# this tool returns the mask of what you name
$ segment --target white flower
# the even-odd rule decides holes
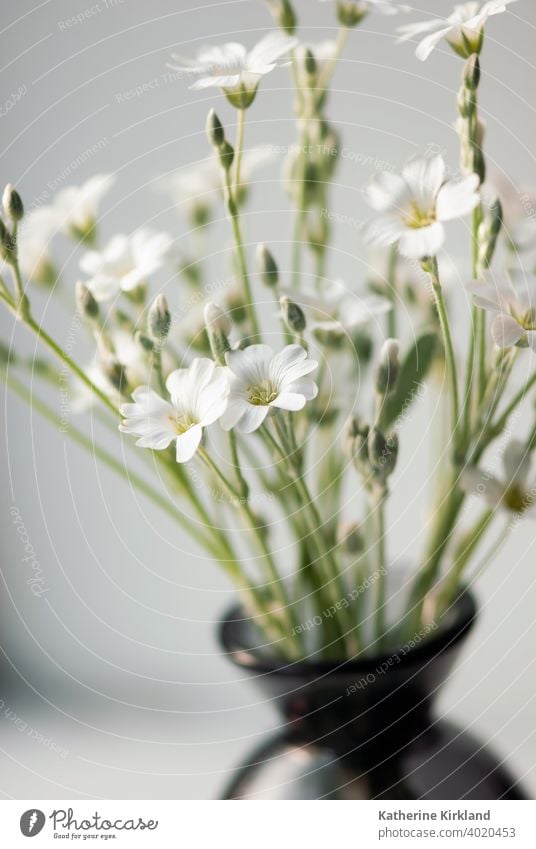
[[[319,294],[304,292],[297,293],[288,291],[287,293],[303,310],[307,317],[307,326],[312,329],[320,329],[326,331],[343,332],[350,333],[355,329],[388,312],[392,307],[391,302],[385,298],[375,295],[358,295],[350,291],[343,281],[323,279],[320,285]]]
[[[90,237],[97,220],[98,208],[100,202],[104,196],[111,188],[115,181],[115,177],[108,174],[101,174],[92,177],[79,187],[71,186],[64,189],[55,196],[52,209],[57,219],[59,229],[71,236],[84,239]]]
[[[172,403],[161,397],[149,387],[140,387],[133,392],[134,403],[123,404],[120,410],[124,420],[120,427],[121,431],[138,437],[136,445],[157,450],[164,450],[175,440],[177,462],[182,463],[189,461],[195,454],[200,444],[204,428],[218,420],[224,412],[227,401],[227,383],[225,370],[207,358],[195,358],[189,368],[174,370],[167,379],[166,384]]]
[[[460,217],[470,212],[479,202],[478,188],[480,179],[474,173],[457,183],[445,180],[445,164],[441,155],[433,158],[420,157],[409,162],[404,168],[400,177],[385,171],[377,175],[367,190],[367,198],[371,206],[381,214],[368,225],[365,236],[370,243],[382,246],[398,243],[399,252],[405,257],[416,259],[437,254],[445,239],[444,222]]]
[[[479,53],[481,49],[484,27],[489,17],[505,12],[508,5],[517,0],[489,0],[489,2],[467,2],[463,4],[456,5],[450,16],[444,19],[438,18],[399,27],[397,32],[401,33],[400,42],[427,34],[419,44],[416,50],[416,56],[423,61],[427,59],[430,54],[444,37],[451,47],[460,55],[467,59],[472,53]]]
[[[474,281],[467,287],[473,296],[475,305],[490,312],[494,315],[491,327],[492,339],[499,348],[506,348],[521,344],[530,346],[536,352],[536,287],[534,279],[529,289],[525,272],[516,269],[511,271],[508,276],[495,281],[489,273],[483,281]]]
[[[234,105],[244,108],[252,103],[261,78],[272,71],[278,66],[280,58],[290,52],[297,44],[297,39],[289,37],[278,31],[267,34],[250,52],[240,43],[230,42],[220,46],[207,47],[200,50],[195,60],[187,60],[175,54],[171,57],[180,64],[169,64],[170,68],[178,72],[199,77],[190,88],[197,90],[213,87],[221,88]]]
[[[296,411],[303,409],[306,401],[314,399],[318,393],[318,388],[312,379],[307,376],[318,367],[317,362],[309,359],[306,350],[299,345],[289,345],[275,355],[268,345],[256,344],[242,350],[232,351],[226,355],[229,377],[229,389],[228,406],[221,420],[221,425],[226,431],[234,427],[242,433],[251,433],[261,426],[269,412],[275,408]]]
[[[80,269],[91,277],[85,282],[97,301],[103,301],[113,298],[121,290],[128,293],[147,281],[148,277],[164,265],[169,256],[173,241],[168,233],[156,233],[148,229],[141,229],[130,235],[116,235],[102,251],[90,250],[80,259]]]
[[[339,6],[350,6],[355,14],[359,14],[363,17],[370,12],[376,11],[385,15],[392,15],[401,12],[408,12],[412,9],[408,5],[399,3],[395,0],[320,0],[320,2],[328,2],[335,3]]]
[[[528,514],[536,515],[536,479],[529,485],[528,481],[531,469],[531,459],[526,446],[517,441],[512,441],[505,450],[503,458],[504,480],[500,480],[488,473],[476,467],[467,468],[463,473],[461,479],[462,488],[467,492],[483,497],[490,508],[494,510],[498,508],[518,514]]]

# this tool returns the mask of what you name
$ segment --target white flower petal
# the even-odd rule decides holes
[[[405,231],[405,228],[399,216],[391,213],[386,213],[370,221],[366,226],[364,230],[364,239],[366,243],[387,247],[397,242]]]
[[[238,431],[245,434],[251,433],[258,429],[263,423],[269,412],[269,406],[262,406],[248,405],[240,417],[235,426]]]
[[[437,196],[444,179],[446,166],[442,156],[438,155],[432,158],[418,157],[407,163],[403,169],[403,177],[410,189],[412,197],[421,211],[433,210]]]
[[[178,463],[188,462],[193,457],[197,450],[201,441],[203,430],[199,424],[195,424],[189,428],[183,433],[177,436],[176,441],[176,459]]]
[[[443,225],[437,221],[430,225],[425,227],[411,229],[407,228],[401,237],[399,243],[399,250],[402,256],[412,259],[419,259],[428,256],[435,256],[443,244],[445,236]]]
[[[522,338],[524,331],[522,327],[516,319],[508,315],[501,314],[496,316],[492,323],[491,330],[491,334],[494,342],[498,347],[503,348],[512,347]]]
[[[231,351],[226,354],[226,361],[229,368],[239,379],[248,384],[254,384],[263,380],[268,376],[271,361],[274,355],[272,350],[269,346],[260,344],[250,346],[244,350]]]
[[[278,395],[276,399],[270,403],[271,407],[292,411],[299,411],[303,409],[306,403],[306,398],[301,394],[293,393],[288,391],[284,391]]]
[[[393,174],[387,171],[383,171],[376,175],[365,190],[365,197],[370,206],[378,212],[382,212],[394,206],[400,208],[407,193],[408,189],[406,183],[399,175]]]
[[[417,47],[415,53],[416,57],[422,61],[426,61],[426,60],[444,37],[448,36],[452,31],[453,27],[449,25],[425,37]]]
[[[438,220],[442,221],[446,221],[466,215],[474,209],[480,201],[480,197],[478,193],[479,181],[478,175],[474,174],[457,183],[448,182],[440,188],[437,198],[436,207],[436,215]]]

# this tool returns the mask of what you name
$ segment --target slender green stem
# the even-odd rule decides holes
[[[444,585],[440,591],[437,603],[438,610],[443,610],[452,600],[458,588],[461,584],[464,572],[470,559],[482,540],[495,515],[493,510],[486,508],[471,530],[464,536],[457,550],[453,566],[446,575]]]
[[[239,206],[238,199],[234,195],[231,183],[230,169],[225,169],[225,187],[227,198],[227,205],[232,228],[240,276],[242,284],[245,302],[245,307],[250,320],[252,331],[259,342],[261,337],[252,293],[240,224]]]
[[[234,194],[235,201],[238,205],[241,187],[240,178],[241,166],[244,142],[245,116],[245,109],[238,109],[238,117],[237,136],[235,150],[235,171]]]
[[[207,466],[216,476],[230,495],[241,509],[252,531],[256,538],[266,564],[272,584],[272,589],[278,599],[280,606],[280,615],[285,618],[287,629],[287,642],[292,645],[292,638],[297,632],[294,627],[293,618],[291,614],[292,607],[283,582],[279,574],[271,552],[267,544],[264,531],[259,526],[257,520],[248,503],[241,498],[240,494],[232,485],[204,449],[199,450],[200,455]]]
[[[317,89],[320,99],[330,83],[341,55],[346,45],[349,33],[349,29],[343,26],[339,29],[335,43],[335,48],[329,61],[325,65],[323,70],[319,77],[317,84]]]
[[[153,352],[153,364],[160,392],[163,398],[168,398],[168,393],[163,373],[162,358],[162,353],[160,348],[156,348]]]
[[[386,606],[386,583],[385,579],[386,569],[385,534],[385,504],[387,492],[383,489],[377,492],[372,500],[371,518],[374,529],[374,548],[376,567],[378,573],[375,585],[376,592],[375,613],[374,617],[377,646],[381,650],[386,634],[385,610]]]
[[[440,281],[437,260],[435,257],[431,259],[430,272],[431,280],[440,322],[444,344],[450,383],[451,401],[451,422],[454,444],[456,447],[457,439],[457,432],[459,421],[459,411],[458,382],[456,360],[452,340],[448,315]]]
[[[491,431],[494,433],[500,433],[504,428],[508,420],[519,404],[523,401],[530,390],[536,383],[536,371],[527,382],[516,394],[512,400],[501,414],[496,423],[491,425]]]
[[[319,514],[304,477],[298,466],[294,465],[295,474],[291,479],[300,497],[303,508],[309,512],[311,518],[310,531],[310,538],[315,547],[320,564],[326,564],[326,591],[332,595],[332,602],[336,605],[346,598],[347,590],[344,584],[334,555],[328,544],[324,545],[322,538],[323,521]],[[282,457],[292,463],[293,447],[289,442],[285,431],[275,415],[273,422],[281,441],[280,443],[270,434],[274,443]],[[341,641],[344,646],[346,636],[344,627],[341,627]],[[344,608],[339,604],[338,610],[343,613]]]
[[[0,291],[0,299],[4,301],[10,309],[22,322],[26,326],[35,333],[40,340],[92,391],[113,414],[119,418],[119,411],[109,398],[90,380],[84,372],[61,347],[55,341],[30,315],[24,316],[17,314],[16,306]]]
[[[397,334],[397,296],[396,277],[398,253],[396,245],[390,248],[388,263],[387,276],[387,280],[389,288],[389,297],[392,303],[392,307],[388,314],[387,320],[388,324],[388,334],[390,338],[396,338]]]

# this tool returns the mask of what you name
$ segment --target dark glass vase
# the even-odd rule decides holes
[[[232,611],[221,624],[221,642],[233,663],[255,676],[255,682],[276,705],[285,721],[285,729],[254,752],[234,774],[224,794],[224,799],[395,799],[490,800],[527,798],[518,783],[478,741],[440,718],[434,718],[433,706],[437,693],[450,672],[477,615],[473,597],[467,592],[455,603],[449,624],[412,647],[380,657],[345,661],[287,662],[268,657],[254,647],[254,630],[239,608]]]

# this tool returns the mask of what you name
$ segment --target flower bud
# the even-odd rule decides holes
[[[236,325],[244,324],[248,318],[248,312],[241,289],[235,289],[229,293],[226,299],[227,308],[231,313],[233,321]]]
[[[77,309],[80,314],[90,321],[95,321],[99,316],[99,305],[88,287],[80,281],[76,282],[75,290]]]
[[[279,26],[289,35],[293,35],[296,29],[297,21],[295,13],[289,0],[268,0],[268,4],[271,9],[275,19]]]
[[[111,385],[120,392],[126,392],[127,386],[126,369],[118,360],[111,358],[103,363],[102,368],[104,374]]]
[[[311,49],[306,47],[303,52],[302,59],[303,68],[305,73],[306,77],[312,80],[316,77],[318,71],[318,67],[316,59]]]
[[[171,325],[171,316],[165,296],[159,293],[154,300],[148,312],[148,331],[153,340],[161,344],[165,341],[169,333]]]
[[[16,241],[10,231],[6,227],[2,219],[0,219],[0,256],[6,263],[13,264],[16,260],[17,253],[16,248]]]
[[[277,287],[279,280],[279,274],[277,265],[271,253],[264,244],[259,244],[257,248],[257,264],[258,272],[264,284],[268,287]]]
[[[358,554],[363,552],[365,548],[365,542],[361,528],[359,524],[355,522],[344,522],[339,525],[337,536],[338,542],[345,553],[352,555]]]
[[[293,333],[302,334],[306,327],[306,320],[303,311],[299,305],[292,301],[286,296],[280,297],[280,305],[284,322]]]
[[[153,353],[155,350],[155,344],[153,340],[145,334],[140,331],[135,331],[134,338],[137,344],[147,353]]]
[[[232,166],[234,159],[234,149],[230,143],[225,140],[218,149],[218,153],[221,166],[226,171],[230,170]]]
[[[225,142],[225,134],[223,126],[214,109],[211,109],[208,114],[206,124],[206,130],[209,143],[216,148],[220,148]]]
[[[3,208],[6,215],[13,223],[17,223],[24,217],[24,207],[20,196],[17,191],[13,188],[12,184],[8,183],[4,191],[2,199]]]
[[[479,263],[481,267],[485,269],[489,267],[493,258],[498,237],[502,227],[502,206],[500,201],[497,197],[490,205],[480,226],[478,234],[479,242]]]
[[[399,341],[396,339],[387,339],[382,346],[380,353],[379,363],[376,378],[376,389],[379,395],[383,396],[394,389],[398,378],[399,370]]]
[[[211,351],[215,361],[221,363],[224,361],[225,354],[230,350],[229,336],[232,326],[228,316],[219,306],[212,302],[208,302],[204,309],[204,317],[206,329]]]
[[[373,427],[369,435],[368,442],[368,449],[369,459],[374,471],[375,477],[384,485],[394,470],[397,462],[399,445],[398,435],[393,431],[387,438],[377,427]]]
[[[206,327],[209,332],[223,333],[227,336],[230,335],[232,328],[231,322],[226,312],[216,304],[212,302],[208,302],[204,308],[204,318]]]

